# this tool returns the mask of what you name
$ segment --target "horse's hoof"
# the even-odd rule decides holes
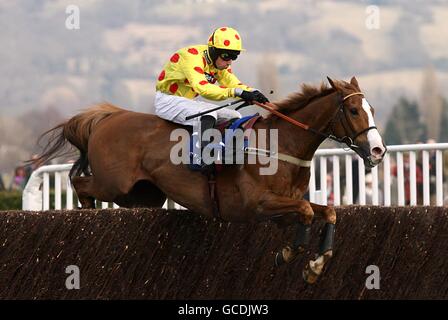
[[[303,271],[302,275],[305,282],[309,284],[314,284],[317,280],[319,276],[319,275],[316,274],[309,270],[303,270]]]
[[[279,252],[277,252],[275,259],[275,264],[277,267],[281,265],[293,262],[297,257],[298,256],[298,252],[291,247],[287,246],[284,248]]]
[[[313,268],[311,264],[312,262],[311,260],[305,267],[302,273],[302,274],[304,281],[308,283],[309,284],[314,284],[317,280],[318,279],[320,274],[316,273],[312,268]]]

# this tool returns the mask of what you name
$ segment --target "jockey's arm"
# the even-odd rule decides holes
[[[221,86],[234,89],[237,88],[248,91],[253,91],[254,89],[248,86],[243,84],[232,72],[230,68],[222,70],[220,70],[217,75],[217,79]],[[237,96],[237,94],[234,95]]]
[[[269,101],[263,94],[256,89],[250,87],[241,83],[237,77],[232,73],[231,69],[225,69],[218,72],[218,81],[223,84],[227,87],[234,88],[234,95],[240,97],[244,100],[249,101],[257,101],[261,103],[264,103]]]

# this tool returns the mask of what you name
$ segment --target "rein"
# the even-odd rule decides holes
[[[267,103],[263,104],[255,101],[252,102],[262,108],[274,114],[288,122],[294,125],[303,129],[314,133],[337,142],[346,144],[349,148],[356,151],[359,147],[353,143],[360,135],[372,129],[378,129],[374,126],[369,127],[355,134],[354,137],[345,136],[341,138],[337,137],[333,134],[325,133],[312,128],[308,125],[298,121],[290,117],[283,114],[275,109],[277,107],[271,103]],[[334,123],[336,116],[340,115],[340,112],[345,115],[344,108],[344,101],[351,97],[356,95],[360,95],[364,96],[363,92],[354,92],[342,98],[342,100],[339,106],[339,111],[332,120],[331,123]],[[346,129],[344,123],[342,122],[345,129]],[[347,116],[345,116],[345,120],[347,120]],[[353,133],[353,128],[350,128]]]

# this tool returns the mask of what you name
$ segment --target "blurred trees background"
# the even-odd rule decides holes
[[[0,117],[0,160],[0,172],[10,171],[12,168],[23,165],[23,161],[30,159],[32,154],[41,152],[42,148],[37,143],[38,137],[43,133],[64,120],[60,112],[54,106],[50,106],[42,110],[33,110],[25,112],[19,117],[14,117],[4,116]],[[41,145],[45,144],[47,140],[42,140]]]
[[[384,137],[387,145],[403,144],[425,143],[429,139],[439,142],[448,142],[448,101],[440,94],[438,81],[433,66],[429,65],[423,72],[423,79],[419,102],[401,96],[394,106],[385,127]]]

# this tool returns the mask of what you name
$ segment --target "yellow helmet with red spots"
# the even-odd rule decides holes
[[[208,42],[208,46],[220,49],[239,51],[243,51],[246,50],[242,48],[242,43],[241,38],[239,34],[235,29],[228,27],[222,27],[216,29],[209,38]]]

